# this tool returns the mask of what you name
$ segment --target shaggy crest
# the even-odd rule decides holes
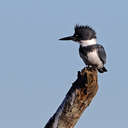
[[[85,40],[89,40],[93,38],[96,38],[96,33],[91,27],[87,26],[80,25],[76,25],[74,28],[75,32],[74,35],[79,37],[79,39]]]

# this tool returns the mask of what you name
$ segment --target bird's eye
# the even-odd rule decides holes
[[[75,37],[79,37],[79,35],[75,35]]]

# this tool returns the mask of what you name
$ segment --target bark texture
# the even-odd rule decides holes
[[[95,70],[84,69],[80,72],[78,72],[78,77],[76,81],[72,84],[72,86],[68,92],[65,98],[62,103],[59,107],[54,115],[50,118],[48,122],[44,128],[73,128],[77,122],[84,110],[88,107],[94,96],[95,96],[98,89],[97,78],[97,71]]]

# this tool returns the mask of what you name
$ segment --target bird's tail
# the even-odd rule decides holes
[[[101,73],[107,72],[107,69],[104,67],[100,69],[97,70]]]

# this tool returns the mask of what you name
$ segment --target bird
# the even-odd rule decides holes
[[[105,66],[104,66],[106,63],[106,53],[104,47],[100,44],[97,43],[97,39],[95,30],[91,27],[87,25],[86,26],[84,25],[77,25],[79,24],[75,25],[74,30],[75,31],[73,35],[71,36],[66,37],[58,39],[61,40],[65,41],[67,40],[71,40],[78,43],[80,45],[79,50],[79,54],[85,64],[86,66],[87,64],[87,68],[97,70],[101,73],[107,72],[107,70]]]

